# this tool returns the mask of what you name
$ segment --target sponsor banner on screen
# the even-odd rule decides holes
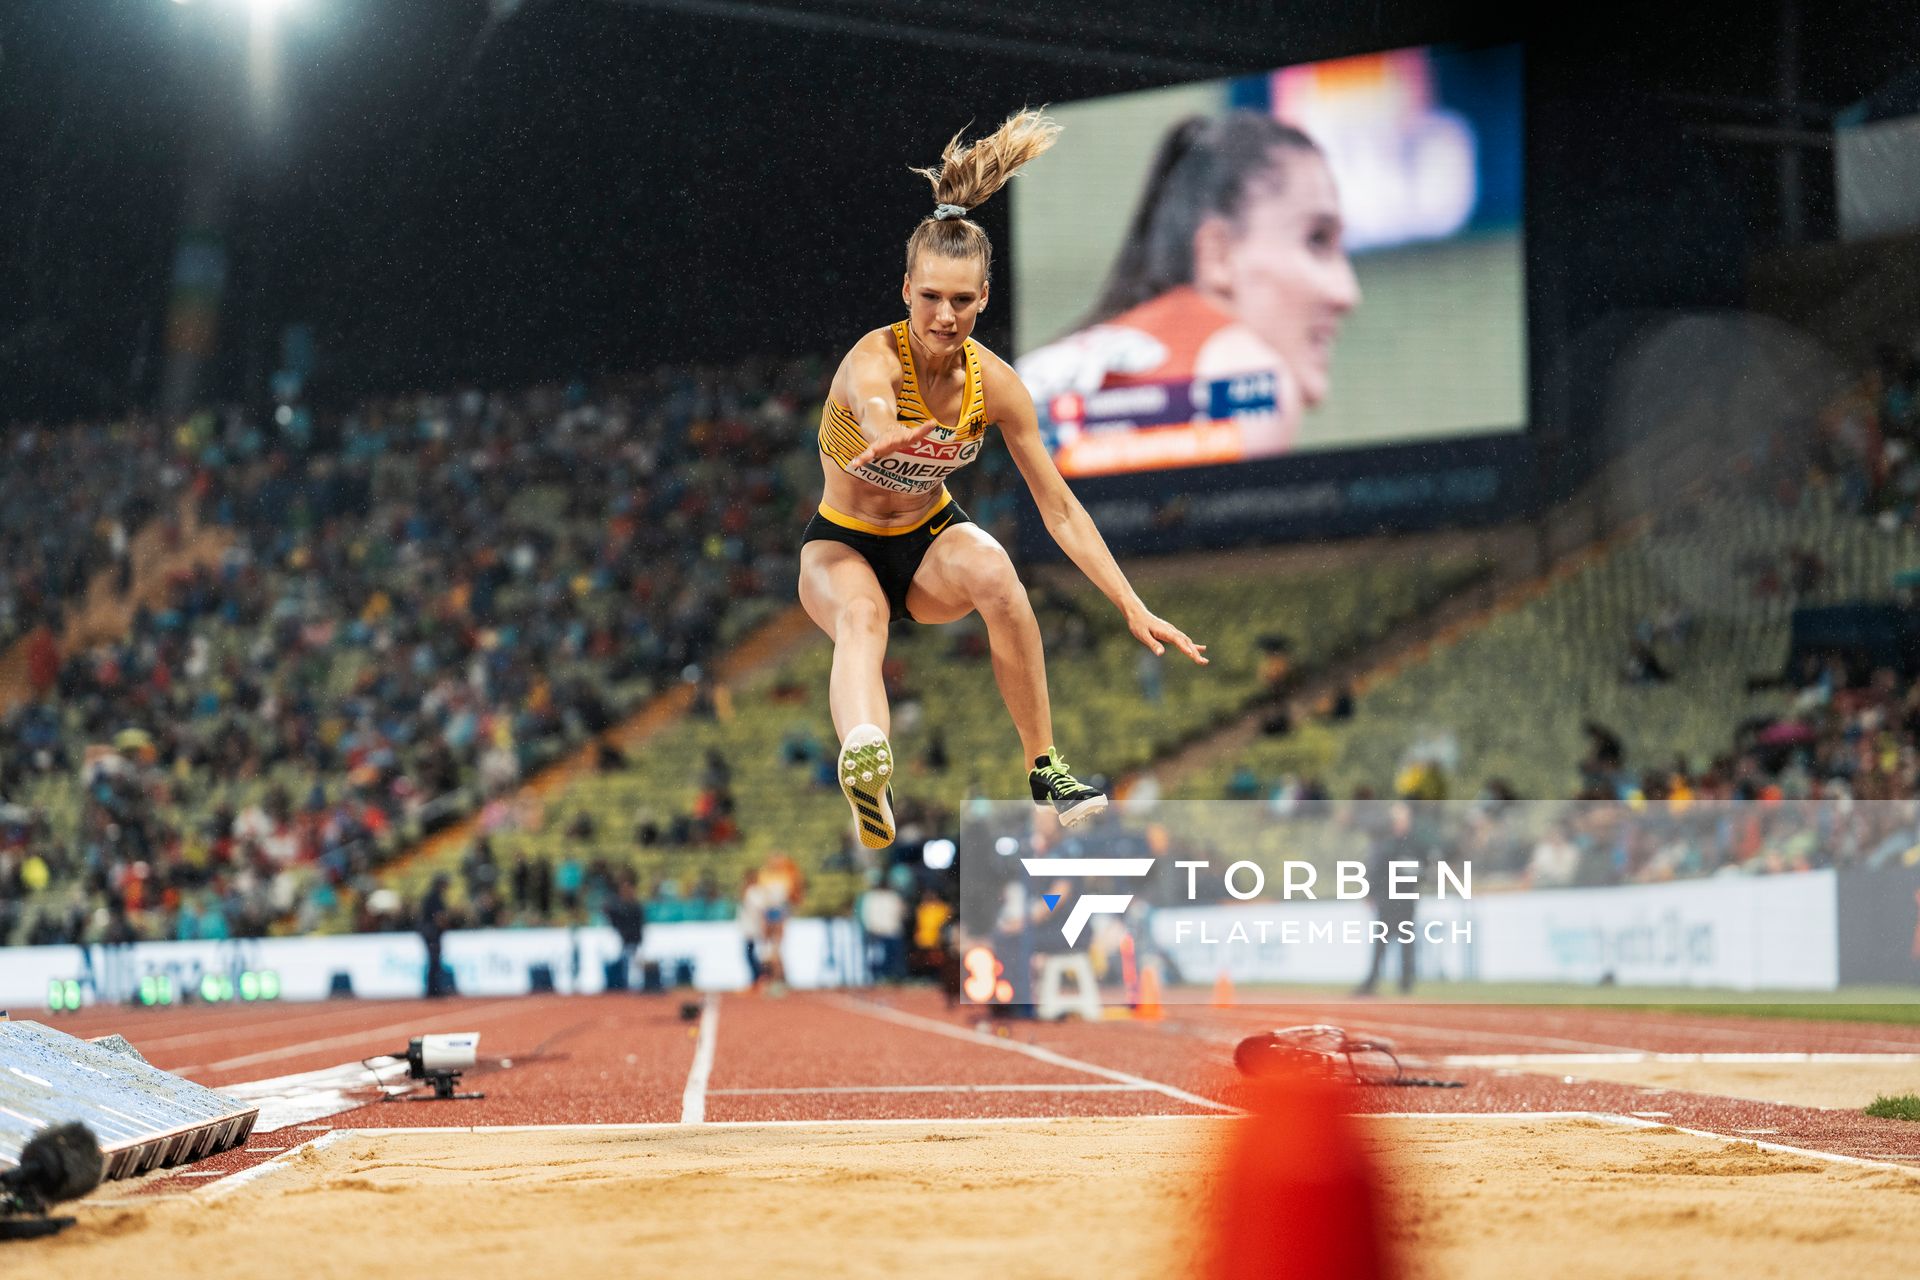
[[[1479,525],[1524,517],[1534,509],[1543,491],[1529,438],[1508,436],[1336,455],[1321,454],[1194,471],[1138,472],[1079,482],[1074,491],[1109,543],[1120,555],[1157,554],[1196,548],[1221,548],[1307,537],[1328,538]],[[1034,508],[1022,506],[1017,537],[1023,554],[1033,559],[1056,559],[1061,553]]]

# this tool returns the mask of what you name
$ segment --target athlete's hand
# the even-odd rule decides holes
[[[911,426],[905,423],[881,427],[879,436],[849,462],[849,469],[871,462],[917,444],[928,437],[940,424],[930,419]]]
[[[1204,655],[1207,646],[1196,643],[1177,627],[1149,612],[1143,611],[1135,615],[1129,616],[1127,620],[1131,633],[1157,656],[1164,655],[1166,645],[1171,644],[1198,665],[1209,665],[1209,660]]]

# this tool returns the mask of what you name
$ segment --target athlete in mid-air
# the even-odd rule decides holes
[[[924,624],[945,624],[977,611],[986,624],[996,681],[1021,739],[1033,801],[1074,825],[1105,809],[1108,797],[1077,779],[1055,748],[1041,636],[1027,593],[1004,549],[954,502],[944,486],[948,476],[978,456],[990,426],[998,428],[1054,540],[1121,612],[1133,636],[1158,655],[1170,645],[1203,666],[1205,647],[1150,611],[1132,589],[1087,513],[1063,481],[1042,442],[1032,399],[1012,367],[969,337],[989,297],[991,245],[983,229],[965,216],[1052,144],[1060,126],[1028,109],[969,146],[954,136],[936,167],[919,171],[932,183],[937,209],[919,224],[907,243],[903,290],[908,318],[866,334],[843,359],[834,377],[818,431],[825,485],[818,512],[805,529],[800,565],[799,599],[834,644],[829,703],[841,744],[838,775],[864,846],[884,849],[896,835],[888,787],[895,767],[882,667],[890,620],[907,617]]]

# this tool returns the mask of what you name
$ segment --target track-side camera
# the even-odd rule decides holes
[[[466,1100],[485,1098],[483,1092],[455,1092],[462,1073],[476,1064],[479,1034],[471,1032],[426,1035],[410,1039],[404,1058],[408,1065],[410,1078],[432,1086],[432,1094],[416,1093],[388,1095],[387,1101]]]

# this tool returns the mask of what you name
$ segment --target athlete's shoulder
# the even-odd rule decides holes
[[[904,370],[890,326],[869,331],[856,341],[843,358],[834,377],[830,395],[849,405],[861,395],[874,393],[883,382],[898,390],[904,378]]]
[[[850,350],[849,355],[885,355],[897,362],[899,357],[898,344],[894,325],[887,325],[871,330],[860,337]]]
[[[979,369],[981,406],[989,425],[1005,432],[1009,427],[1038,426],[1032,395],[1014,367],[982,344],[974,342],[973,347]]]
[[[982,343],[969,339],[977,357],[984,389],[991,398],[996,392],[1004,394],[1017,390],[1020,395],[1026,396],[1026,389],[1014,367]]]

